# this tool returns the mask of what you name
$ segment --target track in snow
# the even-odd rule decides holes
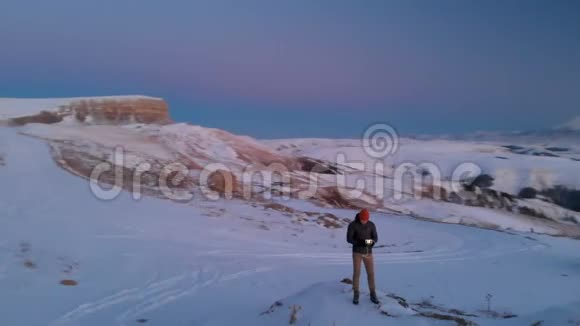
[[[270,268],[260,268],[225,274],[221,274],[217,269],[204,267],[192,272],[183,273],[158,281],[153,281],[141,287],[121,290],[114,294],[94,301],[85,303],[81,305],[50,323],[51,326],[74,324],[82,324],[82,319],[103,312],[114,309],[120,306],[126,307],[115,319],[118,325],[124,325],[132,323],[142,315],[156,310],[194,294],[200,289],[216,284],[234,280],[258,273],[268,271]]]

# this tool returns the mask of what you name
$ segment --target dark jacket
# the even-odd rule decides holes
[[[347,242],[353,245],[353,252],[359,253],[368,254],[372,253],[372,248],[378,239],[376,228],[373,222],[369,221],[365,224],[360,221],[359,214],[357,214],[354,221],[349,224],[347,232]],[[368,247],[365,243],[365,239],[370,239],[374,240],[374,244]]]

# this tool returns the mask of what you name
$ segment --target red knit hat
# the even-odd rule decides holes
[[[369,211],[365,208],[366,209],[362,209],[359,213],[359,217],[361,221],[368,221],[370,219],[370,215]]]

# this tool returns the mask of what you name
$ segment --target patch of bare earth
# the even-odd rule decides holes
[[[209,217],[222,217],[226,213],[226,209],[222,208],[219,208],[209,207],[204,209],[204,213],[202,215]]]
[[[419,316],[431,319],[445,321],[450,321],[454,322],[458,326],[477,326],[478,324],[474,322],[461,317],[445,314],[433,312],[422,312],[418,314]]]
[[[60,280],[60,284],[64,286],[74,286],[78,285],[78,282],[74,280],[66,279],[61,281]]]
[[[328,186],[326,187],[319,187],[312,199],[315,203],[337,208],[355,209],[370,208],[374,208],[379,207],[375,200],[369,201],[363,199],[363,196],[351,197],[348,195],[349,189],[340,189],[336,186]],[[367,194],[365,197],[372,198],[372,196]]]
[[[327,228],[332,229],[340,228],[344,225],[344,221],[339,218],[333,214],[329,213],[324,213],[326,214],[320,215],[317,219],[317,223]]]
[[[294,222],[298,223],[307,222],[313,222],[327,228],[332,229],[341,228],[347,225],[351,220],[347,218],[340,218],[335,215],[331,213],[324,213],[305,211],[301,211],[285,205],[278,203],[274,202],[264,203],[263,207],[266,209],[274,210],[282,213],[286,216],[294,218]]]
[[[264,315],[273,313],[277,307],[283,306],[283,303],[281,301],[277,301],[269,307],[269,309],[261,313],[260,315]]]
[[[30,243],[26,242],[22,241],[24,242],[20,242],[18,250],[17,255],[18,258],[22,259],[22,265],[26,268],[32,270],[37,268],[37,265],[30,256],[31,256],[31,251],[32,247],[31,247]]]
[[[36,269],[37,265],[32,261],[27,259],[23,263],[24,267],[26,267],[28,269]]]
[[[278,203],[273,202],[269,203],[266,203],[263,208],[275,210],[280,212],[289,213],[293,214],[296,213],[296,210],[292,208]]]

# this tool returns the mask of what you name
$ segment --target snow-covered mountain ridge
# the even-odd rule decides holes
[[[170,199],[187,202],[202,197],[226,196],[263,204],[270,202],[272,197],[301,199],[328,207],[353,208],[365,207],[433,220],[498,229],[509,229],[526,232],[530,231],[557,235],[580,236],[580,214],[573,209],[574,198],[561,203],[550,198],[556,185],[574,190],[580,187],[579,162],[574,160],[575,149],[551,148],[533,151],[525,147],[491,142],[401,139],[398,151],[384,160],[377,160],[367,154],[359,140],[301,139],[262,141],[220,130],[185,124],[119,124],[120,119],[73,121],[69,118],[47,124],[24,121],[18,132],[42,139],[50,146],[53,159],[61,168],[83,178],[93,180],[95,171],[105,163],[112,168],[98,174],[97,183],[116,186],[127,191],[168,199],[166,188],[174,191]],[[107,112],[107,103],[114,103],[117,111],[141,101],[163,101],[157,98],[127,97],[78,99],[17,101],[27,114],[34,115],[33,107],[39,104],[38,112],[56,104],[62,114],[65,103],[78,108],[81,102],[100,112]],[[464,189],[449,181],[456,168],[464,162],[474,162],[482,173],[493,178],[493,185]],[[417,183],[412,179],[403,178],[403,188],[397,188],[397,174],[402,166],[419,179],[429,175],[420,165],[429,162],[443,179],[437,184]],[[14,101],[8,101],[10,105],[0,108],[4,115],[14,114]],[[518,198],[521,190],[532,187],[537,195]],[[340,154],[348,161],[364,163],[362,169],[337,160]],[[373,170],[377,163],[383,164],[383,171]],[[537,155],[543,150],[559,155]],[[162,119],[156,122],[169,121],[168,111]],[[358,189],[358,181],[365,181],[364,188]],[[377,180],[381,180],[382,188],[377,189]],[[137,112],[129,107],[127,112]],[[283,206],[273,206],[284,211]],[[167,179],[166,186],[160,180]]]

